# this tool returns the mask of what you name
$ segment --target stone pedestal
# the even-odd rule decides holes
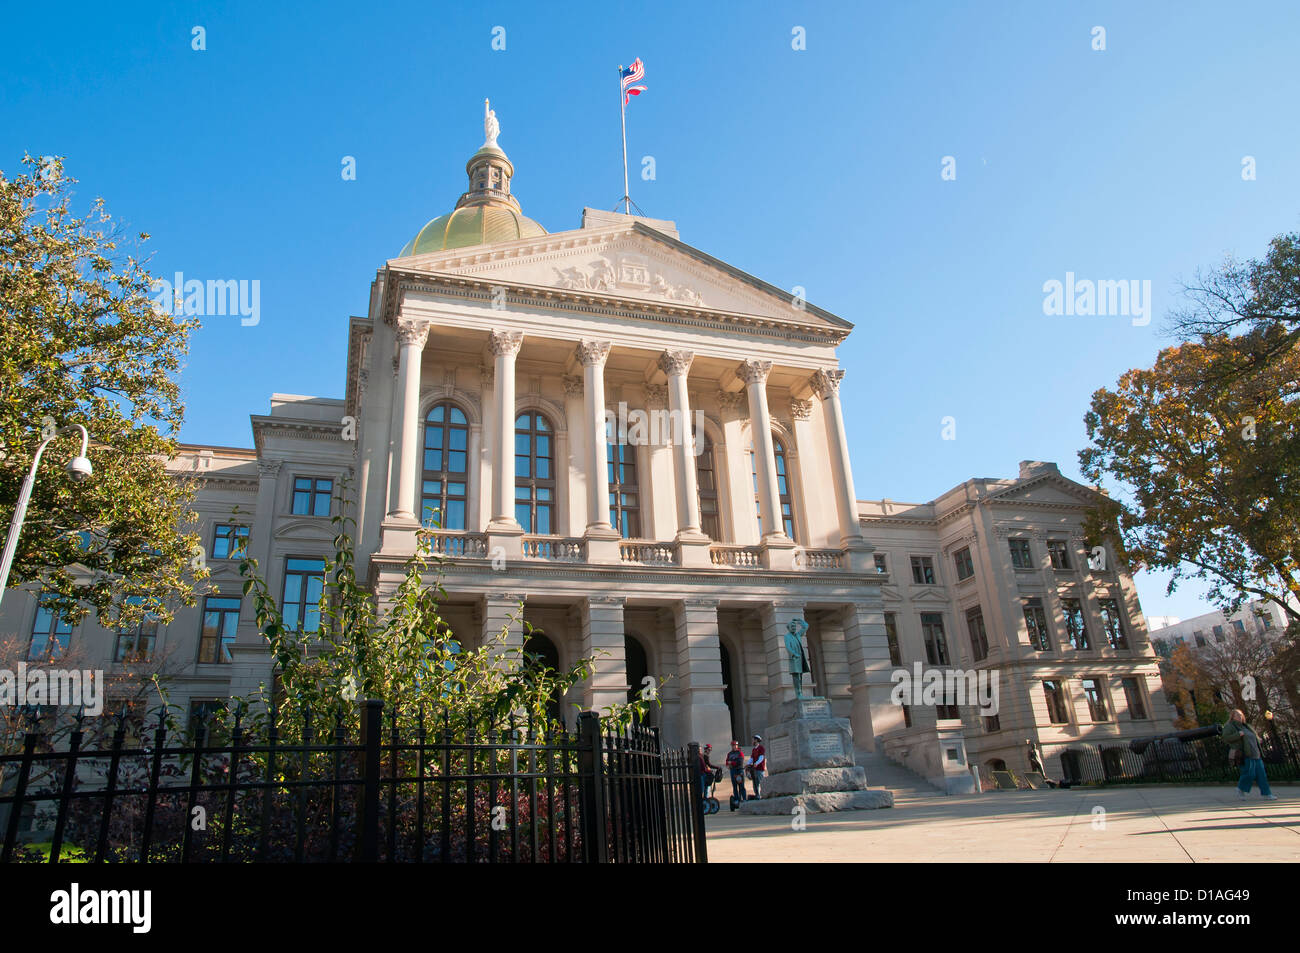
[[[864,769],[855,764],[852,732],[849,719],[833,717],[829,700],[822,698],[806,698],[784,703],[780,708],[781,724],[767,730],[764,740],[769,773],[762,781],[762,799],[745,801],[739,809],[746,814],[791,814],[798,806],[812,813],[893,807],[893,792],[881,789],[869,790]]]

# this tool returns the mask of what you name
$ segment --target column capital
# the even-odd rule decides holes
[[[689,370],[693,361],[694,353],[687,350],[665,350],[658,359],[658,366],[663,372],[671,377],[685,375]]]
[[[577,375],[563,375],[562,380],[565,394],[570,397],[574,397],[581,396],[584,391],[584,383],[582,377]]]
[[[766,382],[773,365],[772,361],[746,360],[740,363],[736,369],[736,374],[748,385],[762,384]]]
[[[423,347],[426,343],[430,328],[430,321],[413,321],[409,320],[398,322],[396,329],[397,337],[403,347],[410,346]]]
[[[603,366],[612,345],[611,341],[594,341],[582,340],[577,346],[575,350],[576,355],[584,367],[591,366]]]
[[[277,478],[284,461],[272,460],[270,461],[258,461],[257,465],[259,478]]]
[[[717,399],[719,404],[722,409],[733,412],[738,412],[745,401],[745,395],[743,391],[736,391],[732,392],[719,390],[717,393]]]
[[[668,403],[669,395],[667,386],[663,385],[645,385],[644,390],[645,398],[648,409],[662,409],[666,407]]]
[[[588,604],[594,606],[614,607],[623,608],[626,602],[626,596],[600,593],[590,594],[585,598]]]
[[[499,357],[504,355],[511,356],[516,355],[521,347],[524,335],[522,331],[514,330],[508,331],[492,330],[489,335],[488,347],[493,355]]]
[[[843,369],[836,368],[831,370],[819,369],[813,374],[810,383],[813,389],[823,400],[837,394],[842,379],[845,373]]]
[[[790,403],[790,409],[792,418],[796,420],[806,420],[811,418],[812,403],[808,400],[792,399]]]
[[[683,610],[717,610],[721,601],[717,599],[699,598],[692,597],[681,600],[678,604]]]

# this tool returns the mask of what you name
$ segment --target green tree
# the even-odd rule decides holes
[[[1131,564],[1171,571],[1170,592],[1182,580],[1195,578],[1209,584],[1211,599],[1232,613],[1247,599],[1262,598],[1281,607],[1293,624],[1300,623],[1300,249],[1300,236],[1276,238],[1265,260],[1241,264],[1231,261],[1187,290],[1191,305],[1175,315],[1174,329],[1201,337],[1161,350],[1153,368],[1126,371],[1115,388],[1096,391],[1084,422],[1092,445],[1079,453],[1083,472],[1093,481],[1113,480],[1121,491],[1093,514],[1093,536],[1110,529]]]
[[[56,465],[78,451],[73,438],[61,438],[47,449],[16,552],[10,585],[36,581],[55,594],[54,602],[74,623],[92,609],[104,625],[130,624],[147,613],[166,623],[179,603],[193,604],[193,581],[206,575],[197,559],[199,537],[183,532],[196,520],[189,508],[193,483],[167,474],[166,461],[175,455],[183,408],[175,375],[187,350],[189,333],[199,322],[154,308],[152,281],[143,261],[119,251],[122,235],[98,198],[84,219],[71,212],[72,183],[58,158],[41,161],[26,156],[28,171],[10,179],[0,170],[0,455],[0,534],[6,534],[18,492],[47,423],[84,425],[90,433],[94,478],[78,484],[65,479]]]

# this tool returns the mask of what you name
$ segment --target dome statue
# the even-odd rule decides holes
[[[500,129],[499,124],[494,111],[489,108],[490,104],[488,99],[485,98],[485,112],[484,119],[485,141],[485,146],[496,146]]]

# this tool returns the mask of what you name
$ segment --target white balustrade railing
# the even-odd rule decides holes
[[[842,551],[833,549],[802,549],[795,552],[794,564],[797,569],[807,570],[840,569],[844,568],[844,555]]]
[[[761,549],[755,546],[715,545],[710,547],[710,557],[713,565],[726,567],[747,568],[757,568],[761,566]]]
[[[580,538],[569,538],[554,536],[535,536],[525,535],[522,541],[522,550],[524,558],[563,562],[575,562],[580,563],[586,561],[586,542]]]
[[[485,534],[436,531],[431,536],[430,548],[433,555],[451,557],[485,558],[487,554],[487,538]]]
[[[673,566],[678,564],[676,546],[671,544],[642,541],[622,541],[620,545],[620,557],[622,562],[644,565],[657,566]]]

